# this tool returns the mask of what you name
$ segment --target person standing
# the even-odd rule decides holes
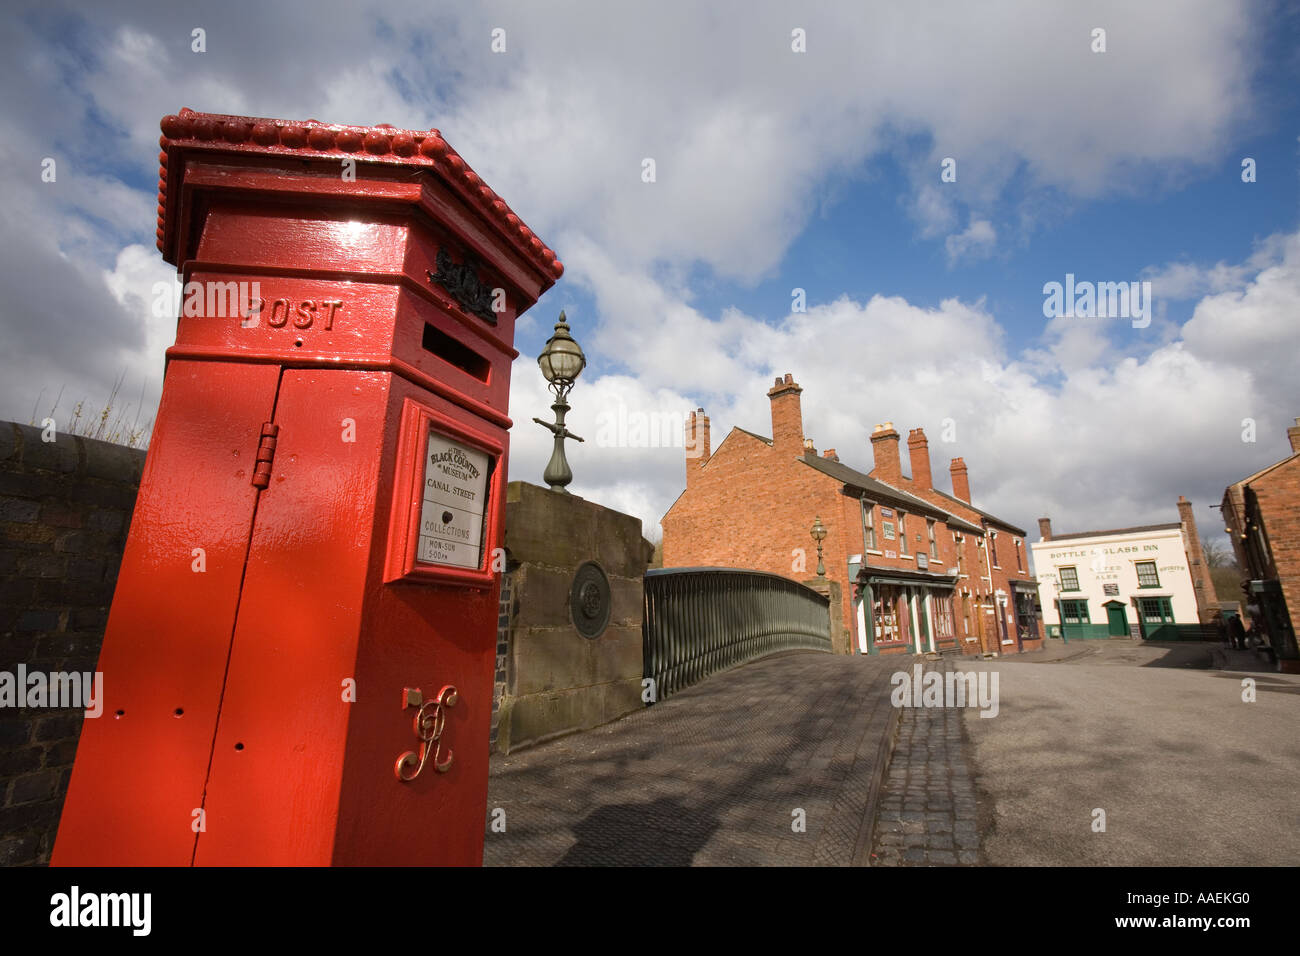
[[[1233,615],[1228,626],[1229,634],[1233,648],[1238,649],[1245,649],[1245,630],[1243,626],[1239,615]]]

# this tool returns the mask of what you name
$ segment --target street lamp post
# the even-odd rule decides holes
[[[568,494],[566,487],[572,480],[573,474],[565,458],[564,441],[568,437],[581,442],[585,440],[565,428],[565,415],[570,408],[565,398],[585,366],[585,357],[581,348],[570,334],[565,314],[562,310],[553,332],[538,359],[539,366],[556,398],[551,406],[557,420],[552,424],[534,416],[534,421],[551,431],[554,436],[553,452],[542,477],[552,491]]]
[[[817,575],[820,577],[825,577],[825,571],[823,559],[823,547],[822,543],[828,532],[826,528],[822,524],[818,515],[810,532],[813,539],[817,542],[818,558]]]

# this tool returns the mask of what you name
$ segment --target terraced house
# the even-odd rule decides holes
[[[854,653],[920,653],[950,649],[970,653],[1006,653],[1039,646],[1041,633],[1022,531],[970,505],[965,463],[953,462],[954,495],[933,488],[923,432],[913,431],[911,478],[901,475],[897,432],[889,425],[878,425],[872,437],[876,468],[869,474],[843,463],[834,448],[818,453],[811,438],[804,436],[799,385],[787,374],[770,388],[772,437],[734,427],[713,452],[708,417],[700,408],[687,420],[686,488],[662,519],[664,567],[709,566],[752,568],[806,581],[814,574],[818,552],[809,532],[819,518],[827,533],[821,547],[826,577],[840,585],[842,622]]]

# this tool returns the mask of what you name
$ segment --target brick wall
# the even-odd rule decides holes
[[[1300,612],[1300,459],[1292,459],[1251,483],[1262,515],[1269,546],[1293,629],[1299,624]]]
[[[0,421],[0,670],[15,675],[19,664],[32,671],[95,672],[117,574],[146,452],[64,434],[44,443],[41,429]],[[48,862],[83,720],[82,709],[1,707],[0,712],[0,867]]]

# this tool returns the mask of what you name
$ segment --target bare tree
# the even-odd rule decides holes
[[[1202,539],[1203,551],[1207,565],[1212,569],[1234,567],[1236,563],[1235,555],[1225,543],[1217,539]]]

